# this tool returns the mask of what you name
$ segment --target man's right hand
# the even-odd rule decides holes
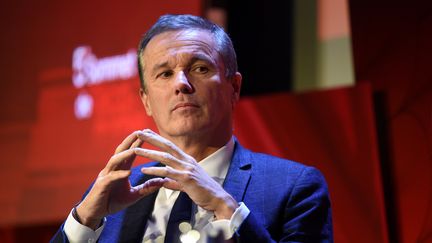
[[[136,156],[134,148],[140,147],[144,142],[137,137],[138,130],[128,136],[117,148],[114,154],[108,162],[103,170],[99,174],[90,191],[81,203],[76,207],[76,212],[80,222],[84,225],[94,230],[98,228],[103,218],[108,215],[121,210],[131,205],[143,197],[148,195],[159,189],[166,181],[166,179],[158,178],[151,179],[140,185],[132,187],[128,178],[132,164]]]

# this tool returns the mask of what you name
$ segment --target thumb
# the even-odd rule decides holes
[[[163,187],[176,191],[180,191],[181,190],[181,186],[180,185],[177,181],[167,178],[165,178],[166,181],[163,185]]]
[[[155,178],[148,180],[144,183],[131,188],[133,194],[136,194],[137,198],[138,199],[148,195],[156,191],[162,187],[166,181],[168,179],[160,178]]]

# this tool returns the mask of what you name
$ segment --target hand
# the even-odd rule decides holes
[[[164,187],[169,189],[183,191],[188,194],[191,199],[199,206],[209,211],[213,211],[217,219],[230,219],[238,205],[235,199],[228,193],[214,180],[207,174],[194,158],[184,152],[173,143],[148,129],[146,129],[142,132],[138,132],[138,136],[141,140],[160,148],[162,151],[149,150],[136,147],[134,152],[138,155],[163,163],[167,167],[150,167],[142,168],[142,173],[158,176],[165,177]]]
[[[137,147],[141,146],[144,141],[137,137],[142,132],[136,131],[128,136],[117,148],[114,154],[104,168],[99,174],[90,191],[81,203],[77,207],[76,211],[82,224],[94,229],[98,227],[102,219],[109,214],[114,213],[131,205],[143,197],[152,193],[159,189],[163,184],[167,182],[167,179],[157,178],[151,179],[140,185],[132,187],[128,178],[130,174],[130,169],[136,156],[135,152]]]

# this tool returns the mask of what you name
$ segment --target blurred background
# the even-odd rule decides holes
[[[235,114],[235,134],[243,145],[253,150],[284,157],[317,167],[323,172],[328,182],[332,199],[335,242],[432,242],[432,68],[432,1],[316,0],[259,1],[197,0],[169,1],[146,0],[116,1],[49,1],[3,0],[0,4],[0,78],[0,242],[47,242],[58,228],[89,185],[103,167],[120,141],[132,131],[145,128],[155,129],[153,122],[146,116],[138,95],[139,88],[135,52],[141,35],[163,14],[187,13],[206,17],[223,26],[232,38],[238,55],[239,69],[243,76],[242,98]]]

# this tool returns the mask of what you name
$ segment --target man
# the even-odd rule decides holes
[[[139,47],[138,55],[141,84],[140,95],[147,113],[156,123],[159,134],[147,129],[132,133],[121,143],[82,200],[72,211],[65,223],[53,239],[58,242],[68,241],[133,242],[178,242],[178,224],[173,227],[171,222],[180,215],[189,216],[184,219],[192,223],[193,228],[201,232],[201,241],[205,243],[206,235],[213,231],[223,231],[223,238],[243,242],[332,242],[331,212],[327,188],[322,175],[315,169],[290,161],[252,152],[244,149],[232,135],[233,109],[239,98],[242,77],[237,70],[235,53],[230,39],[221,28],[204,19],[188,15],[165,15],[144,35]],[[142,156],[157,161],[131,169],[135,156]],[[160,151],[139,148],[143,142],[159,147]]]

